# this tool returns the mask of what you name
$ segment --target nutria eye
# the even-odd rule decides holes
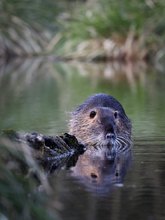
[[[118,116],[118,112],[116,111],[115,110],[114,114],[115,120]]]
[[[96,111],[91,111],[89,116],[91,117],[89,118],[94,118],[96,115]]]

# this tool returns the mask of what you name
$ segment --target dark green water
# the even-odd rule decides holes
[[[113,184],[110,180],[104,188],[104,183],[100,188],[93,182],[87,183],[73,176],[71,171],[62,171],[57,174],[52,175],[50,180],[53,186],[54,200],[58,202],[59,210],[62,219],[72,220],[81,219],[97,220],[104,219],[133,219],[156,220],[165,218],[165,210],[164,208],[165,196],[165,102],[164,94],[165,88],[165,77],[164,73],[160,73],[152,68],[147,68],[141,65],[137,66],[131,65],[124,66],[105,64],[93,65],[95,64],[72,63],[68,64],[43,61],[39,59],[37,60],[30,60],[12,63],[8,65],[2,65],[0,71],[0,129],[10,129],[28,131],[35,131],[50,135],[58,134],[67,131],[67,122],[69,118],[69,112],[73,110],[75,106],[81,103],[91,94],[101,92],[111,94],[121,102],[133,124],[133,151],[132,160],[128,167],[120,184]]]

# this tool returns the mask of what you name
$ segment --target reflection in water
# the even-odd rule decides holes
[[[66,127],[67,113],[73,109],[73,107],[80,103],[90,95],[97,92],[104,92],[113,95],[121,101],[126,107],[126,110],[129,114],[130,101],[134,103],[136,96],[134,96],[139,90],[139,78],[140,80],[140,86],[142,85],[141,91],[143,91],[143,84],[146,86],[145,80],[146,76],[145,72],[145,66],[142,64],[132,66],[131,64],[126,66],[117,64],[100,64],[66,63],[49,62],[40,58],[35,59],[23,60],[15,60],[13,63],[1,65],[0,70],[0,122],[1,128],[12,128],[15,130],[36,130],[42,133],[47,133],[52,134],[66,131]],[[129,95],[129,100],[125,99]]]
[[[146,78],[146,72],[147,68],[146,64],[142,62],[136,63],[129,62],[127,63],[121,63],[117,62],[107,63],[96,65],[91,64],[93,63],[88,63],[84,65],[84,63],[73,63],[75,62],[71,63],[71,66],[76,66],[78,69],[79,74],[83,76],[89,76],[93,83],[94,84],[98,84],[101,80],[105,80],[116,85],[125,83],[126,84],[130,87],[133,92],[137,89],[137,84],[139,81],[141,85],[144,86]]]
[[[114,185],[123,186],[124,178],[131,162],[132,154],[131,150],[127,151],[128,152],[116,154],[115,158],[112,160],[105,156],[103,157],[99,155],[96,151],[100,151],[95,149],[90,150],[88,149],[84,154],[80,156],[74,168],[72,168],[72,175],[77,178],[86,186],[88,191],[89,190],[95,192],[95,193],[104,194],[111,190],[111,187]],[[103,151],[102,148],[101,151]]]
[[[133,126],[135,128],[134,135],[147,133],[149,134],[159,132],[159,126],[164,127],[162,118],[164,113],[165,105],[163,92],[165,88],[164,78],[164,74],[155,74],[152,69],[146,69],[145,64],[140,64],[136,65],[132,64],[124,65],[115,63],[111,64],[71,63],[61,63],[45,60],[39,58],[34,60],[18,60],[7,65],[1,65],[0,70],[0,128],[3,129],[11,128],[15,130],[37,131],[42,133],[51,134],[58,134],[67,130],[68,113],[79,103],[83,102],[86,98],[92,94],[101,92],[113,95],[121,102],[130,118],[132,118]],[[163,129],[161,129],[162,133],[163,136]],[[155,109],[157,112],[155,115]],[[150,132],[148,129],[150,126]],[[146,117],[147,113],[148,120]]]
[[[125,166],[123,163],[123,177],[119,178],[119,183],[125,177],[124,184],[117,184],[119,187],[114,186],[111,181],[115,176],[114,183],[118,181],[114,174],[118,164],[117,160],[111,167],[108,164],[109,170],[107,170],[103,167],[102,172],[104,169],[109,172],[103,172],[101,178],[97,182],[93,176],[93,179],[90,175],[90,167],[88,173],[82,169],[77,172],[82,171],[82,175],[77,176],[77,173],[73,172],[74,178],[64,175],[60,175],[62,186],[57,186],[58,182],[55,178],[53,183],[59,200],[63,205],[61,212],[62,218],[67,220],[86,219],[91,219],[96,220],[103,219],[107,220],[112,219],[137,219],[141,220],[152,219],[156,220],[159,219],[164,219],[165,215],[164,204],[165,198],[164,194],[165,186],[164,178],[165,172],[165,144],[164,139],[149,138],[151,139],[139,140],[138,138],[135,142],[133,157],[133,163],[126,175],[124,169],[129,167],[130,163],[129,157],[125,161]],[[96,161],[92,162],[87,160],[86,165],[88,162],[99,170]],[[92,172],[96,172],[96,170],[92,170]],[[80,169],[81,167],[81,161],[80,163]],[[122,164],[121,169],[122,171]]]
[[[49,129],[53,135],[55,132],[59,132],[64,131],[65,118],[61,120],[63,115],[65,115],[65,107],[62,112],[61,105],[65,105],[65,101],[67,97],[64,98],[63,93],[59,88],[63,86],[63,76],[58,74],[53,68],[53,66],[48,64],[49,63],[44,63],[42,59],[37,59],[35,60],[15,61],[15,62],[1,68],[0,81],[0,89],[1,93],[0,98],[1,105],[0,106],[1,124],[1,128],[11,128],[15,130],[25,130],[32,131],[34,130],[47,133],[48,129]],[[58,131],[56,129],[58,126]],[[60,117],[60,121],[58,120]]]

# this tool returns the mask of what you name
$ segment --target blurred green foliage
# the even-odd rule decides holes
[[[97,3],[88,5],[89,6],[82,5],[82,7],[78,7],[72,15],[70,21],[70,22],[65,23],[69,35],[73,37],[77,37],[82,39],[86,38],[101,37],[109,37],[114,35],[112,34],[117,34],[122,37],[126,37],[130,31],[134,31],[137,35],[144,34],[156,34],[160,37],[165,34],[165,29],[163,23],[165,16],[164,12],[165,4],[164,0],[150,1],[146,1],[142,0],[138,1],[132,1],[126,0],[122,1],[118,0],[103,0],[101,1],[94,1]]]
[[[0,4],[1,5],[0,9],[1,17],[0,24],[1,28],[6,28],[6,25],[9,26],[11,25],[10,20],[11,22],[12,17],[15,16],[21,19],[31,25],[39,25],[47,29],[50,27],[55,28],[54,21],[55,17],[58,13],[60,10],[60,5],[54,1],[49,1],[39,0],[35,1],[29,0],[2,0]]]
[[[0,57],[9,57],[15,55],[19,56],[26,55],[31,55],[40,54],[45,51],[47,46],[51,40],[58,30],[58,26],[56,20],[57,17],[61,11],[64,11],[68,4],[65,5],[65,1],[60,1],[60,2],[48,0],[49,1],[39,0],[35,1],[29,0],[2,0],[0,3],[0,12],[1,16],[0,23]]]
[[[81,42],[87,39],[110,38],[115,41],[121,43],[130,37],[130,32],[133,33],[135,38],[143,38],[144,44],[150,49],[156,50],[164,46],[165,28],[165,22],[164,24],[165,14],[164,12],[165,4],[164,0],[143,0],[137,1],[121,0],[104,0],[100,1],[96,0],[79,1],[73,0],[75,1],[61,0],[63,1],[39,0],[35,1],[29,0],[2,0],[0,3],[0,12],[1,16],[0,25],[0,57],[18,55],[31,55],[40,54],[44,52],[51,52],[56,53],[57,49],[61,49],[65,45],[67,51],[69,41],[73,44],[77,45]],[[60,32],[60,37],[56,34]],[[63,50],[63,56],[65,53]]]

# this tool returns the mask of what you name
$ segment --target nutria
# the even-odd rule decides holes
[[[84,103],[79,106],[72,112],[70,121],[69,125],[70,133],[76,136],[78,140],[87,146],[87,149],[84,154],[80,155],[76,164],[72,169],[72,175],[77,178],[83,183],[91,190],[95,189],[95,185],[98,193],[98,189],[102,193],[108,189],[110,189],[110,186],[114,184],[122,184],[127,170],[130,164],[131,158],[131,123],[126,114],[121,104],[113,97],[109,95],[103,94],[97,94],[88,98]]]
[[[96,94],[89,97],[84,103],[79,106],[71,113],[71,117],[69,125],[69,130],[71,134],[76,136],[78,139],[80,141],[88,147],[94,146],[95,148],[104,147],[111,149],[115,146],[119,150],[125,149],[125,148],[131,141],[131,123],[124,110],[121,104],[113,97],[109,95],[105,94]]]

